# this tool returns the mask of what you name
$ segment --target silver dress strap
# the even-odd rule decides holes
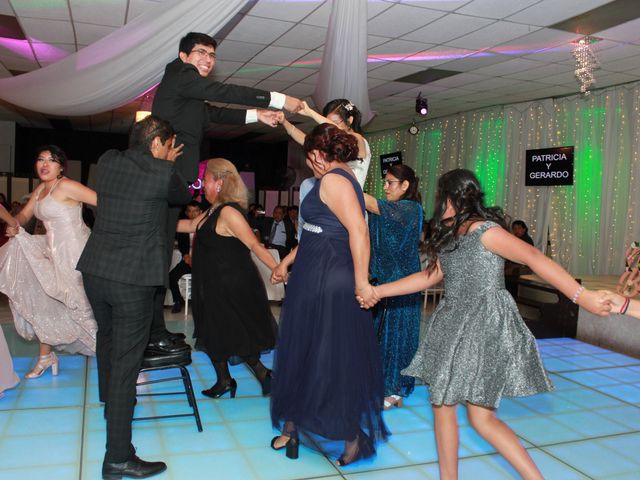
[[[308,223],[304,223],[302,227],[304,231],[305,230],[318,234],[323,232],[323,231],[322,227],[312,224]]]

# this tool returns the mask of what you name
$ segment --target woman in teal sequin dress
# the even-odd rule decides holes
[[[401,164],[391,167],[386,173],[384,183],[385,200],[379,200],[365,193],[365,202],[369,215],[369,226],[371,246],[370,274],[379,283],[387,283],[420,271],[419,244],[423,215],[418,188],[418,180],[412,168]],[[401,370],[407,367],[414,355],[418,345],[422,304],[420,292],[407,295],[389,298],[382,302],[376,312],[374,320],[374,328],[378,335],[382,360],[384,380],[384,409],[394,406],[402,406],[403,398],[409,396],[413,391],[416,378],[400,374]]]

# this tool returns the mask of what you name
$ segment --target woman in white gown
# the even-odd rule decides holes
[[[43,222],[47,235],[30,235],[19,227],[10,227],[7,232],[14,237],[0,249],[0,290],[9,297],[16,329],[21,336],[28,340],[36,338],[40,344],[38,362],[25,378],[38,378],[50,367],[55,376],[58,372],[58,360],[52,348],[94,356],[97,326],[83,287],[81,275],[75,268],[90,232],[82,220],[82,203],[96,206],[97,199],[94,191],[62,175],[66,156],[59,147],[49,145],[38,149],[35,165],[36,172],[42,183],[34,190],[29,201],[15,219],[20,225],[24,225],[34,215]]]

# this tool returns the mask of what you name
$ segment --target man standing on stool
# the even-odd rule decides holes
[[[131,425],[136,395],[136,382],[149,336],[155,294],[159,286],[168,284],[168,264],[165,228],[169,204],[187,203],[190,197],[185,181],[176,170],[174,161],[180,154],[182,146],[174,147],[175,138],[173,130],[167,122],[151,116],[133,125],[129,140],[129,149],[125,151],[110,150],[103,154],[98,163],[96,192],[99,206],[96,222],[76,268],[82,272],[85,290],[98,324],[97,343],[97,357],[100,400],[104,402],[107,427],[106,451],[101,474],[106,479],[119,479],[123,477],[144,478],[166,470],[164,462],[146,462],[138,458],[131,443]]]
[[[200,158],[200,148],[204,132],[209,123],[245,124],[259,121],[274,127],[278,124],[276,111],[258,109],[246,110],[214,107],[205,102],[224,102],[266,108],[284,109],[295,113],[304,106],[299,99],[276,92],[270,92],[249,87],[221,83],[209,78],[215,64],[217,43],[211,36],[201,33],[191,32],[181,39],[179,46],[179,57],[166,66],[165,72],[154,98],[152,109],[154,115],[169,122],[176,131],[178,144],[184,144],[183,154],[176,163],[176,167],[189,183],[196,182]],[[174,334],[166,330],[164,318],[164,290],[159,290],[154,301],[154,313],[149,344],[145,356],[151,357],[180,354],[183,348],[188,348],[184,342],[181,334]],[[180,208],[170,208],[166,234],[169,244],[173,244]]]

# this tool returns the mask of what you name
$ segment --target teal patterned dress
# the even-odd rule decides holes
[[[419,242],[423,219],[422,207],[418,202],[407,200],[394,201],[378,200],[379,215],[369,214],[369,225],[371,244],[371,255],[370,272],[379,284],[391,282],[420,271]],[[409,396],[414,388],[415,381],[414,377],[402,375],[400,371],[409,365],[418,347],[422,300],[420,293],[388,298],[382,301],[376,311],[374,322],[374,327],[379,336],[383,367],[385,398],[392,395]]]

